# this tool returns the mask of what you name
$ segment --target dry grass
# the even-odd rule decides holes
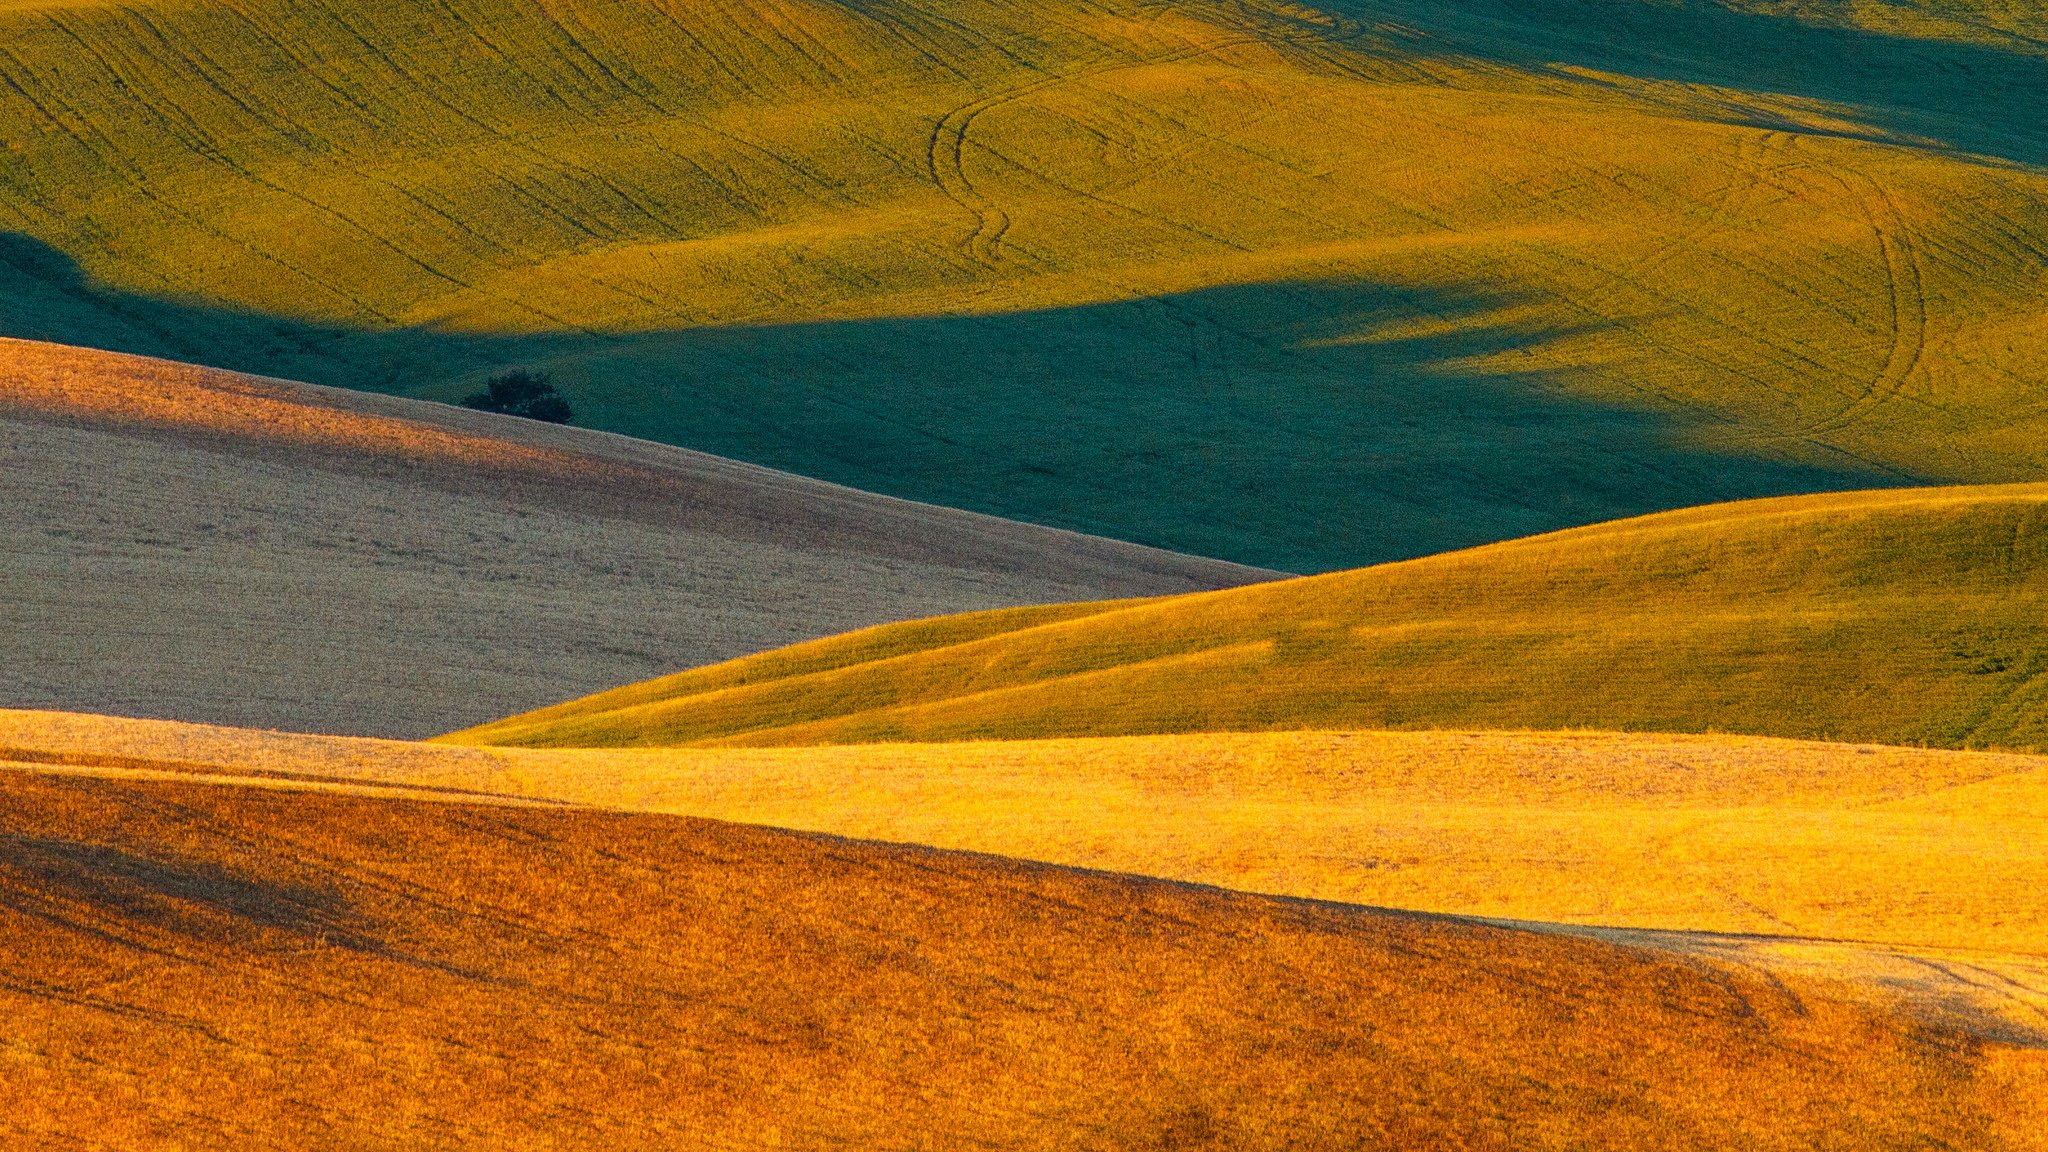
[[[54,779],[0,772],[0,915],[7,973],[0,981],[0,1129],[12,1142],[88,1148],[790,1147],[1170,1147],[1862,1149],[2026,1147],[2041,1122],[2036,1055],[1913,1027],[1791,984],[1594,941],[1250,896],[991,859],[838,841],[673,818],[417,803],[178,784]]]
[[[1259,577],[1235,566],[879,497],[663,446],[445,407],[43,344],[0,340],[0,600],[9,606],[0,640],[0,699],[7,703],[363,735],[420,736],[626,681],[890,619],[1014,604],[1182,591]]]
[[[444,798],[490,795],[689,815],[1011,856],[1291,896],[1512,920],[1689,934],[1658,942],[1778,971],[1817,972],[1976,1026],[2048,1038],[2048,878],[2038,846],[2048,841],[2048,758],[1737,738],[1535,733],[1302,733],[776,749],[601,751],[506,749],[336,740],[48,714],[0,713],[0,754],[93,772],[180,773],[338,787],[380,786]]]
[[[977,619],[882,628],[596,695],[451,735],[449,741],[540,746],[781,745],[1318,728],[1473,728],[1710,731],[1943,746],[2048,747],[2048,487],[2036,485],[1870,492],[1737,503],[1651,516],[1376,568],[1100,610],[1064,622],[1024,616],[993,636]]]

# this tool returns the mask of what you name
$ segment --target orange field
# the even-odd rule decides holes
[[[1286,733],[794,749],[530,750],[319,738],[47,713],[0,713],[0,758],[43,770],[463,801],[480,798],[686,815],[994,854],[1294,897],[1475,916],[1615,937],[1776,973],[1825,977],[1842,993],[1994,1035],[2048,1044],[2048,873],[2035,846],[2048,834],[2048,758],[1738,738],[1562,733]]]
[[[0,1152],[2048,1152],[2048,0],[0,0]]]
[[[555,1148],[571,1129],[607,1147],[945,1146],[1590,1149],[2021,1148],[2040,1131],[2042,1066],[2031,1054],[1901,1022],[1805,986],[1583,939],[676,818],[389,800],[177,783],[52,778],[0,772],[0,917],[11,956],[0,986],[0,1129],[11,1141],[76,1147]]]

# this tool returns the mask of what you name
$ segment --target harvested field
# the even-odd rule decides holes
[[[0,1146],[90,1152],[674,1149],[1532,1152],[2048,1152],[2048,2],[1987,0],[0,0]],[[543,424],[450,406],[513,370],[561,389]]]
[[[63,779],[0,771],[0,922],[7,962],[0,983],[0,1136],[84,1148],[425,1148],[945,1146],[1580,1149],[2027,1148],[2040,1128],[2040,1055],[1909,1024],[1815,988],[1605,942],[1435,918],[1278,900],[990,858],[840,841],[677,818],[414,802],[163,782]]]
[[[8,703],[338,733],[416,737],[652,674],[894,618],[1049,601],[1158,594],[1242,582],[1270,574],[1085,536],[892,500],[673,448],[439,405],[232,375],[165,362],[19,341],[0,341],[0,604],[0,699]]]
[[[1291,733],[777,749],[543,750],[329,739],[42,713],[0,713],[0,757],[53,772],[122,773],[462,799],[482,796],[689,815],[1016,857],[1306,898],[1586,928],[1630,929],[1652,944],[1777,971],[1821,974],[1949,1021],[2048,1044],[2048,870],[2038,846],[2048,841],[2048,758],[1726,737],[1535,733]]]

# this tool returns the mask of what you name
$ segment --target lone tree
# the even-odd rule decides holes
[[[489,378],[484,390],[473,393],[462,401],[463,407],[561,424],[569,423],[573,416],[572,408],[543,374],[516,369]]]

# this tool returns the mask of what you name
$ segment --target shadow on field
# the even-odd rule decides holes
[[[17,235],[0,238],[0,333],[144,353],[331,384],[455,400],[479,374],[507,365],[544,366],[571,399],[581,423],[766,464],[853,486],[1296,572],[1351,567],[1704,501],[1898,483],[1897,476],[1730,455],[1690,446],[1696,429],[1678,416],[1586,400],[1548,372],[1503,370],[1503,355],[1570,335],[1557,328],[1503,321],[1517,301],[1496,294],[1342,281],[1231,286],[1166,297],[1021,313],[722,328],[621,336],[501,338],[418,330],[332,330],[122,294],[90,284],[64,256]]]
[[[168,860],[66,839],[0,834],[0,904],[83,934],[126,940],[131,929],[144,926],[193,940],[217,944],[244,943],[267,931],[358,951],[381,951],[369,941],[354,936],[342,926],[352,920],[348,904],[335,893],[289,885],[234,872],[210,862]],[[10,872],[18,882],[4,882]]]
[[[1978,26],[1983,35],[2006,40],[2012,51],[1989,44],[1901,37],[1851,28],[1818,26],[1784,16],[1738,11],[1707,0],[1449,0],[1394,0],[1369,4],[1356,0],[1320,0],[1319,7],[1377,25],[1398,24],[1397,52],[1478,57],[1522,69],[1582,68],[1637,77],[1788,95],[1837,104],[1881,138],[1924,137],[1967,151],[2032,165],[2048,164],[2048,41],[2036,41]],[[1969,18],[1959,5],[1954,18]]]
[[[531,354],[532,342],[455,339],[417,328],[381,331],[309,324],[287,318],[159,298],[114,289],[91,281],[69,255],[23,233],[0,232],[0,334],[166,358],[283,378],[384,392],[405,392],[424,382],[480,373]]]

